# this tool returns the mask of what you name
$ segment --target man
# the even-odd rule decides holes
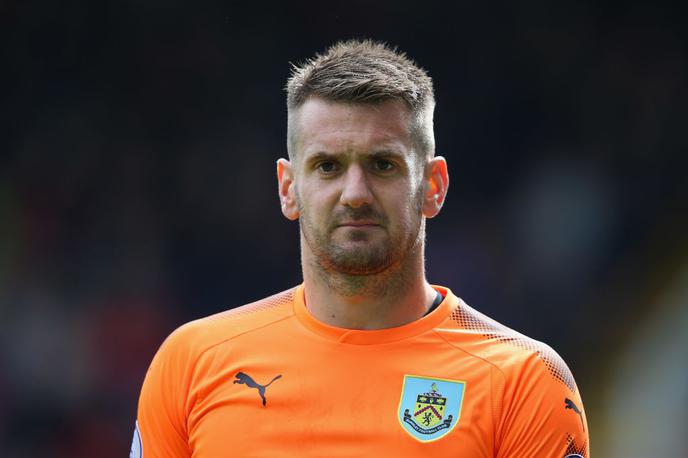
[[[425,220],[439,214],[449,185],[446,160],[434,154],[433,116],[434,100],[431,78],[404,55],[373,41],[350,41],[336,45],[294,70],[288,84],[288,158],[277,163],[278,189],[283,215],[300,223],[303,284],[277,295],[182,326],[166,340],[151,364],[142,389],[132,456],[161,457],[275,456],[353,456],[562,457],[588,456],[587,426],[583,406],[574,381],[564,362],[547,346],[516,333],[470,308],[445,287],[429,285],[424,272]]]

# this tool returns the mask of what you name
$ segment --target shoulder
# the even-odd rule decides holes
[[[564,360],[549,345],[524,335],[481,313],[460,301],[438,332],[445,331],[446,339],[456,346],[478,358],[482,359],[491,364],[509,380],[515,377],[534,376],[541,373],[551,380],[562,384],[572,391],[577,390],[574,378]]]
[[[515,331],[460,302],[443,325],[447,341],[492,365],[493,373],[500,374],[491,381],[494,392],[493,418],[496,430],[495,438],[499,456],[510,457],[575,456],[589,456],[589,444],[586,415],[582,400],[571,371],[561,357],[549,346]]]
[[[141,391],[138,416],[143,442],[148,444],[149,450],[159,451],[160,456],[188,456],[188,421],[189,409],[202,395],[205,381],[211,367],[212,357],[208,358],[219,345],[258,328],[264,328],[292,316],[294,288],[258,301],[243,306],[187,323],[172,332],[160,347],[148,369]]]
[[[256,329],[265,327],[290,317],[293,315],[293,299],[296,288],[292,288],[263,299],[196,320],[184,324],[171,333],[162,345],[160,351],[166,353],[173,353],[177,355],[190,357],[197,356],[210,349],[224,342]]]

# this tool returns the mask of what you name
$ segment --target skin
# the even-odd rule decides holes
[[[402,101],[391,101],[375,104],[356,104],[327,101],[319,98],[310,98],[299,108],[290,112],[291,161],[284,159],[278,161],[278,188],[283,214],[290,220],[300,220],[301,255],[307,307],[314,317],[327,324],[347,329],[381,329],[398,326],[414,321],[426,313],[437,294],[425,278],[424,261],[425,219],[438,215],[445,198],[449,182],[445,158],[416,153],[410,134],[411,111]]]

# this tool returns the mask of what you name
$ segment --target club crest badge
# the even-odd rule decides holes
[[[422,442],[430,442],[441,438],[450,432],[459,421],[466,382],[419,376],[405,375],[399,407],[398,416],[399,421],[404,430],[414,438]]]

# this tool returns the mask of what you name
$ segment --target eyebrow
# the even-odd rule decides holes
[[[331,153],[330,153],[323,151],[319,151],[315,153],[304,158],[306,162],[310,163],[315,162],[322,160],[331,159],[335,158],[339,155]]]
[[[404,156],[400,153],[396,151],[389,149],[380,149],[368,154],[362,155],[373,159],[386,158],[392,158],[403,159]],[[305,158],[308,163],[311,163],[323,160],[330,160],[339,158],[345,155],[345,153],[331,153],[324,151],[319,151]]]
[[[370,157],[375,158],[385,158],[389,157],[401,159],[405,156],[396,151],[388,149],[382,149],[374,152],[369,155]]]

